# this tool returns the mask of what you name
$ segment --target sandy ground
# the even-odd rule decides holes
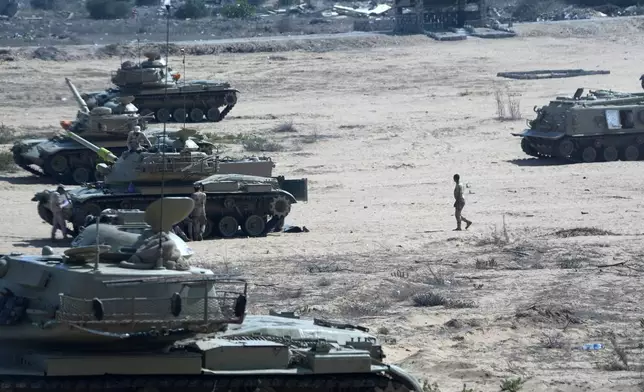
[[[401,38],[396,46],[322,53],[238,54],[190,57],[186,77],[230,79],[242,92],[239,103],[223,123],[200,126],[208,132],[260,134],[285,145],[288,150],[270,155],[278,162],[277,173],[310,180],[310,202],[293,206],[289,224],[305,224],[310,233],[273,235],[259,239],[214,240],[195,244],[197,263],[242,274],[252,280],[251,311],[298,310],[305,315],[322,315],[367,325],[384,340],[388,359],[404,366],[420,378],[437,382],[442,391],[460,391],[464,383],[478,391],[498,391],[503,378],[523,377],[523,391],[637,391],[641,379],[642,261],[642,161],[568,165],[532,160],[521,152],[518,139],[509,134],[525,127],[525,118],[533,118],[532,108],[557,95],[572,95],[578,86],[640,91],[641,21],[618,27],[533,27],[518,39],[439,42],[423,37]],[[8,63],[3,71],[0,122],[28,130],[55,128],[61,118],[73,118],[75,111],[62,79],[69,75],[84,89],[102,88],[117,61],[43,62],[33,60]],[[29,175],[11,174],[2,177],[3,209],[0,251],[39,252],[49,235],[49,226],[38,219],[32,193],[47,187]],[[610,69],[611,75],[535,81],[518,81],[496,78],[496,72],[549,68]],[[467,187],[465,215],[475,223],[468,231],[453,233],[452,174],[460,173]],[[524,120],[498,121],[493,91],[497,88],[519,94]],[[414,294],[433,292],[462,303],[435,307],[414,306]],[[270,129],[291,120],[299,132],[279,135]],[[605,343],[605,349],[593,352],[578,350],[580,344]],[[561,230],[590,227],[604,229],[604,234],[578,230],[578,237]],[[630,369],[626,371],[616,352],[623,352]],[[625,265],[598,269],[599,265],[621,262]],[[580,39],[580,28],[590,35]]]

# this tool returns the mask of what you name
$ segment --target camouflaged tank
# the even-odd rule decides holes
[[[163,129],[152,129],[147,127],[147,117],[138,114],[138,108],[132,104],[133,97],[124,96],[107,102],[102,106],[90,109],[70,80],[66,77],[66,82],[79,106],[76,121],[61,121],[61,127],[65,130],[71,130],[100,147],[108,148],[118,155],[127,149],[126,144],[128,133],[139,125],[150,141],[158,147],[179,151],[187,140],[192,140],[203,152],[212,153],[215,144],[206,141],[204,136],[194,131],[184,131],[177,129],[166,129],[167,140],[161,140]],[[48,139],[28,139],[15,142],[12,148],[14,162],[23,169],[35,175],[52,178],[59,183],[68,184],[81,184],[95,180],[96,154],[63,133]]]
[[[118,158],[107,149],[98,147],[72,132],[68,132],[68,136],[93,151],[106,163],[97,164],[97,171],[103,177],[102,181],[68,190],[67,195],[72,206],[64,210],[66,218],[72,222],[75,232],[79,231],[88,215],[96,216],[105,209],[144,209],[163,193],[170,196],[185,196],[193,193],[195,184],[202,184],[207,197],[206,209],[207,221],[204,238],[215,234],[221,237],[234,237],[240,228],[244,234],[251,237],[262,236],[271,231],[280,230],[294,203],[308,200],[307,179],[286,179],[282,177],[272,177],[273,162],[250,159],[221,162],[219,157],[188,149],[175,153],[148,152],[125,152]],[[49,207],[49,195],[56,190],[46,190],[38,193],[31,199],[38,203],[38,212],[42,219],[52,224],[52,216]]]
[[[629,161],[641,160],[644,156],[644,93],[626,93],[607,90],[590,91],[586,96],[582,96],[585,89],[579,88],[572,97],[558,97],[547,105],[533,109],[537,114],[536,118],[527,122],[529,128],[519,133],[512,133],[513,136],[521,137],[521,149],[528,155],[541,158],[555,157],[578,162],[615,161],[619,159]]]
[[[239,91],[231,86],[229,82],[205,80],[180,81],[181,75],[177,73],[171,73],[171,68],[167,68],[166,75],[166,63],[158,53],[145,53],[147,60],[137,64],[131,61],[125,61],[117,71],[112,72],[111,81],[117,87],[97,92],[90,92],[82,94],[90,107],[101,106],[105,102],[123,95],[135,97],[133,103],[138,107],[142,115],[152,115],[152,118],[161,123],[172,121],[179,122],[200,122],[204,121],[217,122],[222,120],[233,108],[237,102],[237,95]]]
[[[248,300],[248,282],[239,276],[217,275],[210,269],[192,267],[166,238],[173,225],[183,220],[195,205],[191,198],[164,198],[149,206],[145,213],[145,220],[155,233],[136,250],[110,254],[110,245],[93,245],[68,249],[56,255],[50,247],[44,247],[40,255],[0,254],[0,342],[3,354],[0,358],[0,383],[3,391],[37,392],[46,391],[104,392],[113,391],[156,392],[394,392],[423,392],[422,387],[416,379],[399,367],[385,362],[381,342],[364,327],[321,319],[305,320],[290,314],[249,315],[246,311]]]

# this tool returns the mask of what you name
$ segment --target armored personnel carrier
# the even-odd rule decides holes
[[[131,61],[124,62],[117,71],[111,73],[111,82],[117,87],[97,92],[91,92],[83,94],[90,107],[101,106],[107,101],[123,95],[134,97],[134,103],[141,111],[142,116],[152,114],[155,119],[161,123],[172,120],[178,122],[200,122],[205,120],[213,122],[221,121],[233,108],[237,102],[237,95],[239,91],[231,86],[229,82],[221,81],[198,80],[190,81],[179,81],[181,75],[177,73],[171,73],[172,68],[168,68],[166,73],[166,62],[160,57],[159,53],[145,53],[147,60],[137,64]]]
[[[194,203],[190,198],[161,198],[145,211],[145,222],[157,233],[131,254],[122,254],[120,258],[104,257],[111,247],[106,245],[69,248],[62,254],[54,254],[51,248],[44,247],[41,255],[0,255],[0,339],[3,354],[0,358],[0,383],[3,391],[33,392],[47,390],[88,392],[129,391],[142,392],[244,392],[248,391],[285,392],[341,392],[422,392],[422,387],[415,379],[399,367],[385,363],[381,344],[366,328],[323,320],[304,320],[279,314],[254,316],[246,314],[248,298],[246,281],[238,277],[215,275],[211,270],[193,267],[184,262],[164,236],[193,209]]]
[[[268,231],[280,229],[285,217],[290,213],[292,204],[308,199],[307,179],[286,179],[282,177],[272,178],[272,162],[242,161],[221,164],[217,157],[200,152],[185,150],[179,153],[139,152],[125,152],[118,158],[107,149],[98,147],[70,131],[68,136],[100,155],[102,160],[111,164],[99,163],[96,171],[100,173],[104,180],[71,190],[67,193],[73,207],[68,219],[73,223],[75,233],[79,230],[88,215],[96,216],[105,209],[144,209],[162,193],[172,196],[183,196],[193,194],[196,183],[202,185],[207,197],[207,223],[204,239],[215,233],[222,237],[236,236],[240,226],[245,235],[253,237],[265,235]],[[38,202],[39,216],[51,224],[52,220],[49,202],[50,189],[36,194],[32,200]],[[253,175],[246,174],[259,171],[264,171]]]
[[[214,144],[207,141],[194,130],[180,130],[174,129],[166,130],[167,140],[162,140],[161,135],[163,131],[159,129],[151,129],[147,127],[147,118],[137,113],[138,109],[132,103],[133,97],[123,96],[105,103],[101,106],[90,109],[70,80],[66,77],[66,82],[79,107],[75,122],[61,121],[62,128],[77,133],[98,146],[108,148],[118,155],[127,149],[126,145],[128,133],[138,124],[151,142],[159,149],[174,150],[181,149],[188,140],[197,145],[200,150],[210,154],[214,150]],[[65,135],[58,135],[48,139],[28,139],[15,142],[12,148],[14,161],[17,165],[35,175],[54,178],[58,182],[65,184],[81,184],[95,180],[96,155],[84,146]]]
[[[591,162],[624,160],[628,161],[641,160],[644,156],[644,93],[622,93],[605,90],[591,91],[583,97],[584,88],[578,88],[573,97],[558,97],[547,105],[533,110],[538,114],[536,118],[528,121],[529,128],[520,133],[512,133],[513,136],[521,137],[521,148],[526,154],[536,157],[557,157],[572,161]]]

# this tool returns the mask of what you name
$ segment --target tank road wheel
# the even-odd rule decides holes
[[[272,200],[269,207],[269,210],[272,216],[274,216],[282,218],[287,216],[290,212],[291,208],[291,204],[289,200],[283,195],[279,195]]]
[[[72,174],[72,178],[75,183],[81,185],[90,182],[92,173],[91,170],[85,167],[78,167],[73,170]]]
[[[199,122],[203,121],[204,115],[204,111],[198,108],[193,108],[190,112],[190,119],[194,122]]]
[[[249,215],[245,220],[243,224],[242,229],[245,234],[250,237],[258,237],[263,234],[266,227],[266,220],[262,217],[258,215]]]
[[[173,113],[173,118],[175,122],[181,122],[181,123],[187,120],[187,114],[186,110],[182,108],[177,108],[179,109],[175,109]]]
[[[634,145],[630,145],[625,148],[623,153],[623,157],[625,161],[635,161],[639,159],[639,155],[640,155],[638,147]]]
[[[68,163],[66,157],[65,157],[61,155],[56,155],[50,158],[48,165],[51,170],[55,174],[57,174],[62,175],[67,169],[68,171]]]
[[[221,237],[226,238],[230,238],[236,235],[239,227],[239,223],[235,217],[227,215],[219,219],[217,226],[218,232]]]
[[[524,153],[531,156],[536,157],[540,157],[540,156],[537,151],[530,143],[527,138],[522,138],[521,141],[521,148]]]
[[[170,118],[170,114],[169,110],[165,108],[160,108],[162,109],[157,110],[156,114],[156,118],[158,122],[167,122]]]
[[[574,143],[569,139],[563,139],[557,143],[556,148],[555,154],[560,157],[565,158],[567,158],[571,156],[574,151]]]
[[[593,162],[596,160],[597,156],[597,151],[594,147],[590,146],[588,146],[583,150],[582,155],[582,161],[588,163]]]
[[[603,156],[605,161],[608,162],[615,161],[619,158],[618,154],[618,150],[613,146],[606,146],[603,151]]]
[[[220,112],[218,108],[216,107],[212,107],[207,111],[206,115],[207,119],[212,122],[216,122],[220,120]]]

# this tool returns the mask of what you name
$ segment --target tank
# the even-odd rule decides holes
[[[124,96],[105,102],[103,106],[90,109],[68,77],[66,82],[79,107],[76,120],[72,122],[68,121],[61,121],[61,127],[81,135],[86,139],[99,146],[108,148],[118,155],[127,149],[126,143],[128,134],[137,124],[157,148],[176,150],[180,150],[188,139],[196,143],[200,150],[210,154],[214,150],[214,144],[209,142],[196,131],[184,131],[180,129],[166,129],[167,141],[160,138],[164,130],[148,128],[147,121],[150,117],[140,115],[136,106],[132,104],[134,97]],[[39,176],[52,178],[59,183],[70,185],[95,181],[96,154],[63,133],[48,139],[28,139],[15,142],[12,148],[14,162],[26,171]]]
[[[273,163],[252,160],[221,163],[217,157],[196,151],[184,150],[178,153],[142,152],[125,152],[118,158],[108,150],[94,145],[73,132],[69,131],[68,136],[95,152],[104,163],[97,164],[97,172],[101,173],[104,180],[66,191],[72,207],[65,210],[66,217],[73,224],[74,232],[78,233],[88,215],[96,216],[105,209],[144,209],[162,194],[170,196],[187,196],[194,192],[195,185],[202,185],[207,197],[206,209],[207,221],[204,238],[215,235],[226,238],[235,236],[241,227],[244,234],[251,237],[262,236],[271,231],[280,230],[286,217],[291,212],[291,206],[299,201],[308,201],[308,179],[286,179],[282,176],[272,177]],[[52,216],[49,207],[49,194],[55,190],[46,190],[36,193],[32,200],[38,203],[38,212],[41,218],[51,224]]]
[[[521,149],[528,155],[541,158],[552,157],[560,158],[573,162],[588,162],[624,160],[628,161],[641,160],[644,156],[644,93],[625,93],[606,90],[591,91],[584,97],[584,88],[579,88],[572,97],[557,97],[541,108],[535,106],[536,118],[527,122],[528,128],[522,132],[511,134],[521,138]]]
[[[90,108],[103,105],[103,103],[120,96],[134,96],[134,103],[140,110],[143,115],[152,114],[154,120],[162,123],[170,121],[182,122],[200,122],[204,121],[219,122],[231,111],[236,104],[239,91],[231,86],[229,82],[217,80],[180,80],[181,76],[178,72],[172,73],[169,67],[166,75],[166,62],[161,58],[159,53],[150,52],[144,54],[147,59],[139,64],[129,61],[123,62],[118,70],[111,72],[111,83],[116,86],[103,91],[83,93],[83,96],[87,101]]]
[[[290,314],[272,312],[267,315],[247,315],[248,282],[240,276],[215,275],[211,270],[189,266],[163,240],[173,225],[188,215],[194,204],[190,198],[163,198],[146,210],[145,219],[161,241],[151,241],[151,246],[120,258],[105,258],[107,245],[68,249],[57,255],[48,246],[42,249],[41,255],[0,254],[0,320],[0,341],[4,350],[0,360],[0,380],[3,390],[31,392],[50,390],[89,392],[125,391],[148,392],[240,392],[251,391],[284,392],[304,391],[311,392],[345,391],[354,392],[422,392],[422,387],[416,379],[399,367],[385,362],[385,355],[379,340],[364,327],[321,319],[306,320]],[[142,257],[144,250],[152,250],[148,257]]]

